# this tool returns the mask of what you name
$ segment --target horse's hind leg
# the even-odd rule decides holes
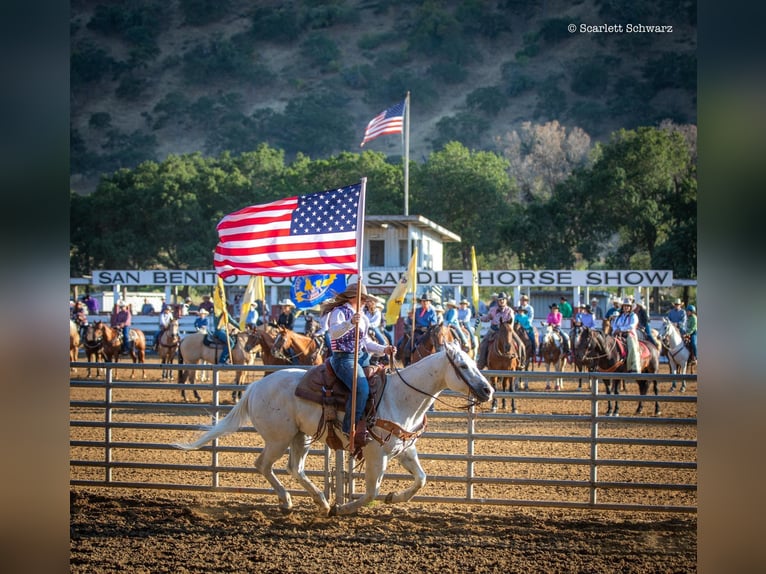
[[[387,457],[381,452],[380,447],[377,443],[371,443],[364,447],[365,469],[365,491],[363,495],[347,503],[333,506],[329,516],[354,514],[361,508],[374,500],[378,494],[387,464]],[[407,500],[421,487],[416,485],[420,482],[425,483],[425,476],[417,461],[417,468],[420,468],[421,477],[416,476],[416,483],[406,490],[396,493],[389,494],[386,498],[386,502],[399,502]],[[398,458],[401,464],[411,472],[409,465],[412,454],[415,450],[414,446],[401,453]],[[415,453],[416,461],[418,455]]]
[[[305,462],[309,451],[310,445],[305,434],[299,433],[292,439],[288,461],[288,470],[294,478],[296,478],[309,494],[319,508],[320,514],[324,516],[328,516],[330,509],[330,505],[323,493],[305,474]]]

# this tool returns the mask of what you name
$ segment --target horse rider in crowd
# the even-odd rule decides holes
[[[169,327],[174,318],[172,307],[170,305],[166,305],[163,310],[159,318],[159,329],[155,337],[154,342],[153,348],[155,352],[158,352],[160,340],[163,334]]]
[[[277,326],[283,326],[289,330],[293,330],[295,318],[295,304],[289,299],[285,299],[280,302],[281,312],[276,321]]]
[[[463,327],[469,332],[472,342],[472,347],[477,350],[478,347],[478,342],[474,327],[472,320],[472,313],[468,299],[461,299],[457,312],[458,322]]]
[[[532,323],[528,316],[527,306],[519,306],[515,316],[515,320],[527,333],[531,342],[533,351],[531,359],[533,360],[537,353],[537,341],[535,335],[534,328]]]
[[[520,301],[518,307],[521,308],[525,308],[528,319],[532,325],[534,321],[534,307],[530,304],[529,300],[529,296],[523,293],[520,297]]]
[[[83,299],[88,311],[88,314],[92,316],[99,314],[99,306],[98,302],[95,298],[91,297],[90,293],[86,293]]]
[[[638,316],[633,311],[633,303],[629,297],[622,300],[621,312],[614,321],[612,326],[615,337],[621,337],[625,340],[627,351],[626,370],[630,372],[641,372],[640,367],[640,355],[637,331],[639,323]]]
[[[507,304],[508,298],[506,292],[500,292],[497,296],[497,305],[490,308],[488,313],[480,318],[481,321],[490,321],[490,334],[482,340],[479,347],[479,358],[477,362],[478,369],[482,369],[486,367],[488,351],[490,342],[496,337],[500,323],[513,323],[515,315],[513,309]]]
[[[87,305],[81,301],[77,301],[74,305],[72,318],[80,334],[80,340],[84,342],[89,322]]]
[[[360,351],[379,355],[386,354],[393,356],[396,347],[388,345],[382,345],[368,337],[369,323],[366,317],[357,307],[358,289],[363,302],[370,297],[364,284],[354,283],[341,293],[321,304],[320,313],[328,316],[328,329],[330,334],[332,354],[330,364],[336,375],[351,392],[356,371],[356,394],[355,413],[351,412],[351,393],[347,401],[342,426],[343,433],[350,434],[352,415],[355,422],[355,435],[349,438],[352,442],[351,451],[356,455],[370,439],[365,425],[362,421],[369,393],[369,384],[360,363],[354,364],[355,339],[358,335]]]
[[[132,351],[132,342],[130,339],[130,331],[132,316],[129,306],[125,301],[120,300],[116,306],[119,310],[112,316],[111,325],[113,328],[120,329],[122,333],[122,340],[121,353],[127,353]]]
[[[550,311],[546,319],[546,325],[551,326],[554,332],[559,333],[562,338],[562,353],[565,355],[569,355],[571,346],[570,343],[570,339],[568,334],[562,327],[563,315],[559,310],[559,304],[553,303],[550,307]],[[541,338],[543,335],[541,332]]]
[[[438,324],[438,318],[435,310],[432,304],[432,300],[429,293],[425,292],[420,299],[420,307],[416,309],[414,314],[415,334],[414,346],[418,345],[421,338],[423,337],[430,327]]]
[[[593,297],[590,302],[590,306],[594,319],[598,320],[602,320],[604,317],[604,313],[601,307],[600,307],[598,298]]]
[[[696,364],[697,360],[697,337],[698,319],[695,305],[689,304],[686,308],[687,317],[686,324],[686,331],[683,338],[688,338],[692,355],[689,360],[691,364]]]
[[[469,349],[468,340],[466,335],[462,330],[458,315],[458,303],[453,299],[449,299],[446,303],[447,309],[444,315],[444,323],[453,331],[460,341],[463,349],[467,352]]]
[[[659,342],[654,337],[651,326],[648,312],[645,306],[641,302],[636,302],[635,307],[635,313],[638,319],[638,330],[645,334],[645,340],[652,343],[659,351],[661,348]]]
[[[382,316],[378,304],[378,300],[373,296],[371,296],[363,302],[364,313],[368,320],[370,326],[370,330],[377,342],[383,345],[387,345],[388,343],[382,332],[381,327]]]
[[[195,319],[194,324],[195,331],[197,332],[208,333],[208,317],[210,314],[206,308],[201,307],[198,312],[198,317]]]
[[[672,323],[675,324],[681,334],[685,334],[686,328],[687,314],[683,307],[683,303],[679,297],[673,303],[673,308],[668,311],[666,315],[667,319]]]
[[[617,296],[612,299],[612,306],[606,312],[604,316],[604,321],[610,321],[620,313],[621,301]]]
[[[214,305],[209,294],[204,294],[202,304],[201,302],[199,306],[199,310],[204,309],[208,310],[208,314],[212,314],[214,311]]]
[[[156,312],[152,304],[148,299],[149,298],[144,298],[144,302],[141,308],[140,314],[143,315],[152,315]]]
[[[217,317],[212,313],[204,315],[208,323],[204,328],[208,338],[212,340],[216,339],[224,344],[219,359],[218,364],[228,364],[229,360],[229,348],[234,346],[237,342],[232,340],[227,330],[230,323],[233,327],[238,327],[237,323],[226,313],[228,323],[221,326],[223,314]],[[202,326],[198,330],[202,331]]]
[[[574,325],[578,327],[586,327],[590,329],[595,328],[595,322],[590,306],[582,302],[577,309],[576,313],[574,315]]]

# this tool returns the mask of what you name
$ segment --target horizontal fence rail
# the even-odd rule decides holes
[[[495,393],[500,405],[505,398],[507,407],[494,412],[486,404],[466,411],[464,398],[445,390],[428,415],[428,428],[416,444],[429,481],[414,501],[441,503],[653,511],[691,513],[697,509],[697,375],[619,374],[633,392],[636,380],[650,376],[659,382],[660,395],[640,395],[635,392],[607,396],[598,380],[615,374],[535,371],[485,371],[486,377],[514,377],[514,387],[522,378],[531,390]],[[160,381],[160,371],[169,365],[145,364],[146,380],[129,380],[133,363],[70,363],[70,485],[185,490],[273,495],[273,490],[252,465],[264,444],[251,426],[191,453],[173,448],[171,443],[192,441],[204,426],[214,424],[234,406],[232,394],[245,388],[222,380],[242,370],[251,381],[279,367],[216,365],[170,365],[171,370],[192,369],[208,374],[208,382],[193,385],[202,395],[202,403],[182,403],[180,391],[192,386]],[[343,456],[316,442],[308,456],[305,473],[330,496],[353,498],[357,481],[363,489],[363,468],[355,468],[349,481]],[[412,479],[393,463],[384,477],[381,497]],[[274,470],[293,496],[306,496],[301,486],[290,477],[280,461]],[[605,404],[618,397],[623,414],[618,417],[604,415]],[[645,413],[653,413],[655,400],[662,406],[662,416],[634,415],[634,407],[643,400]],[[559,376],[564,380],[564,391],[545,392],[543,386]],[[668,393],[671,380],[690,385],[687,393]],[[96,378],[85,378],[86,370],[101,367],[104,373]],[[511,412],[510,400],[517,404],[517,412]]]

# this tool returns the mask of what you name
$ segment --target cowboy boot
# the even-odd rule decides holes
[[[361,460],[363,457],[363,449],[372,439],[367,430],[365,421],[360,419],[355,429],[355,433],[352,440],[352,446],[351,451],[353,455],[357,460]]]

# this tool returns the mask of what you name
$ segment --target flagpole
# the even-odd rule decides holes
[[[409,216],[409,187],[408,183],[409,177],[409,149],[410,143],[409,139],[410,125],[410,92],[406,92],[405,105],[404,143],[404,215]]]
[[[358,231],[358,236],[362,239],[357,244],[358,275],[356,305],[357,314],[361,314],[361,290],[363,278],[363,261],[364,243],[363,239],[366,186],[367,177],[363,177],[361,180],[359,215],[357,219]],[[349,443],[349,452],[353,453],[354,447],[354,439],[356,428],[355,416],[357,393],[357,376],[359,352],[359,347],[360,331],[358,323],[355,328],[354,351],[354,366],[352,378],[351,413],[350,412],[351,421]],[[350,472],[349,474],[349,480],[353,480]],[[349,461],[353,461],[353,456]]]

